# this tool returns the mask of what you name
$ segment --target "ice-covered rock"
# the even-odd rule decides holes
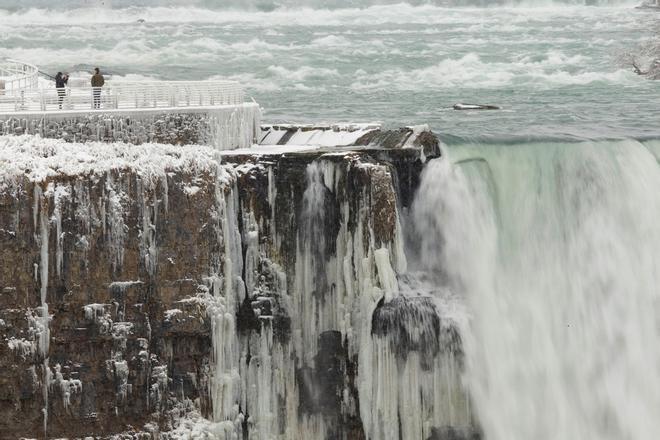
[[[389,133],[370,129],[351,142],[354,146],[252,154],[247,151],[221,156],[212,148],[90,143],[85,145],[22,136],[0,138],[0,190],[0,258],[0,267],[1,319],[11,325],[0,327],[0,337],[12,342],[0,348],[14,354],[0,358],[8,373],[0,381],[1,430],[17,437],[46,435],[106,437],[133,429],[149,436],[168,431],[176,438],[274,438],[285,439],[360,438],[383,439],[435,438],[472,429],[468,400],[460,385],[461,338],[434,304],[402,295],[400,277],[406,270],[403,222],[426,157],[440,154],[437,139],[422,126]],[[41,292],[37,298],[13,292]]]

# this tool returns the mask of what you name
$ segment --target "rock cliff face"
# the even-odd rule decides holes
[[[425,157],[439,156],[438,141],[432,134],[404,130],[397,134],[377,132],[355,142],[358,146],[287,153],[243,152],[222,156],[208,148],[155,145],[79,144],[22,136],[0,138],[0,163],[12,165],[0,174],[0,363],[5,372],[0,379],[0,438],[109,437],[120,434],[134,438],[309,439],[450,439],[477,436],[467,397],[460,383],[461,345],[455,323],[441,314],[433,301],[419,294],[410,282],[402,289],[407,270],[402,219],[411,201]]]
[[[210,406],[208,392],[201,392],[208,368],[211,343],[206,307],[195,301],[179,303],[182,299],[194,297],[210,273],[211,261],[222,255],[211,215],[218,216],[216,190],[222,169],[214,164],[214,151],[202,148],[184,152],[161,146],[113,146],[111,152],[102,150],[108,145],[79,145],[20,137],[9,139],[3,149],[21,148],[32,162],[20,162],[20,152],[14,160],[21,169],[4,176],[0,186],[0,317],[2,340],[0,357],[7,372],[0,379],[0,406],[4,416],[0,428],[6,439],[27,436],[72,437],[85,434],[100,435],[120,432],[133,426],[141,430],[151,413],[163,413],[172,409],[172,399],[199,399],[202,409]],[[82,148],[89,149],[88,162],[78,162]]]

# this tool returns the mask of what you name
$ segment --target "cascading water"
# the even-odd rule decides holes
[[[660,229],[657,222],[660,217],[660,168],[652,151],[660,151],[660,145],[623,141],[602,143],[469,146],[452,148],[447,157],[428,164],[415,204],[413,218],[416,229],[426,238],[421,250],[423,266],[465,299],[471,318],[463,333],[466,357],[466,381],[486,440],[555,440],[559,439],[640,440],[657,438],[660,427],[657,415],[660,410],[660,349],[657,342],[660,331]]]

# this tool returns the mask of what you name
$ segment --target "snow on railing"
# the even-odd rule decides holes
[[[8,59],[6,60],[0,60],[0,95],[19,95],[24,92],[38,87],[38,76],[39,72],[37,67],[31,64]]]
[[[51,88],[45,89],[28,89],[19,94],[0,95],[0,113],[15,112],[49,111],[70,110],[75,111],[100,109],[104,110],[127,109],[141,109],[218,106],[243,104],[246,95],[239,83],[231,81],[179,81],[163,82],[154,81],[152,82],[133,82],[109,83],[103,88],[79,87],[60,89]]]

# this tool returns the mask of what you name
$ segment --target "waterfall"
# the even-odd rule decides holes
[[[463,297],[471,318],[462,330],[466,362],[465,380],[486,440],[554,440],[558,439],[639,440],[657,438],[660,422],[656,416],[660,411],[660,348],[657,343],[660,332],[660,227],[660,169],[653,152],[660,152],[660,145],[626,141],[600,143],[460,146],[452,148],[446,157],[428,164],[416,199],[412,219],[418,233],[424,237],[417,263],[434,275],[435,281]]]

